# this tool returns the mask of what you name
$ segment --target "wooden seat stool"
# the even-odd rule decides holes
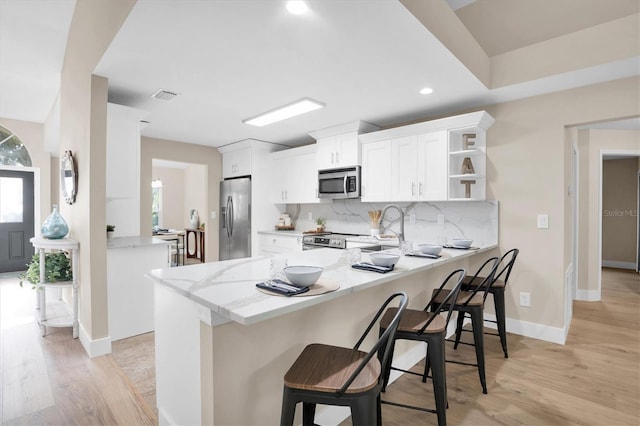
[[[381,425],[380,392],[383,380],[382,367],[390,355],[391,347],[401,316],[408,302],[408,296],[403,292],[398,292],[389,297],[378,311],[365,331],[352,349],[321,344],[311,344],[306,347],[285,375],[281,417],[281,425],[293,425],[296,403],[303,402],[303,425],[313,425],[315,413],[316,404],[347,406],[351,408],[352,421],[354,425]],[[394,299],[398,299],[397,311],[385,333],[383,333],[369,352],[359,350],[360,346],[387,307]],[[380,352],[383,365],[375,356]]]

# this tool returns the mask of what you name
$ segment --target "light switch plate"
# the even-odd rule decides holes
[[[537,227],[540,229],[548,229],[549,227],[549,218],[548,214],[538,214],[537,219]]]
[[[210,218],[213,220],[215,220],[217,216],[215,211],[211,211]]]

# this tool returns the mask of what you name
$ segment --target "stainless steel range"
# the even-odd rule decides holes
[[[305,235],[303,236],[302,247],[303,250],[308,250],[324,248],[347,249],[347,238],[357,236],[356,234],[325,233],[327,234],[317,234]]]

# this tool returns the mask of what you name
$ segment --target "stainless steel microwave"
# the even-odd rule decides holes
[[[361,171],[360,166],[354,166],[350,167],[321,170],[318,171],[318,198],[340,199],[359,198],[361,195]]]

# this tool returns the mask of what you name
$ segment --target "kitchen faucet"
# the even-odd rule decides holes
[[[400,232],[397,234],[400,246],[404,242],[405,238],[404,223],[404,213],[401,208],[394,204],[387,204],[383,209],[379,220],[379,224],[382,224],[382,222],[388,209],[393,208],[399,212],[400,216]]]

